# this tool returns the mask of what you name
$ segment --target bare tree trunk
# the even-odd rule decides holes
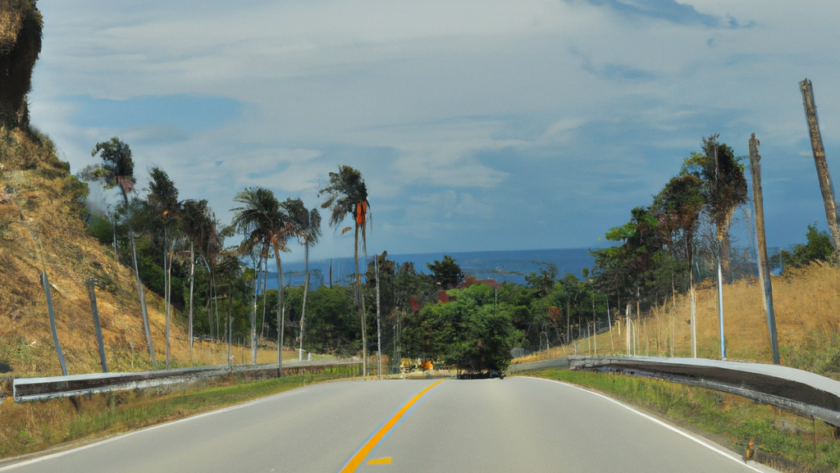
[[[152,339],[150,331],[150,325],[146,305],[144,289],[140,278],[137,260],[136,249],[132,229],[129,225],[128,231],[136,279],[137,284],[145,335],[147,344],[149,351],[152,364],[156,366],[155,356]],[[128,201],[126,192],[121,184],[120,187],[126,208],[128,210]]]
[[[687,237],[687,244],[689,280],[689,295],[690,315],[692,350],[692,357],[697,359],[697,347],[696,324],[696,306],[695,289],[693,275],[693,248],[691,242],[692,236],[690,233]]]
[[[192,366],[193,357],[192,353],[194,340],[193,329],[193,305],[194,285],[195,265],[194,244],[191,240],[190,245],[190,258],[191,262],[190,277],[190,288],[189,311],[189,336],[190,358],[190,363]]]
[[[632,328],[633,324],[632,319],[632,305],[628,300],[626,308],[625,324],[626,340],[626,347],[627,355],[630,356],[631,354],[632,343],[633,339],[632,334]]]
[[[772,354],[773,364],[780,364],[773,301],[769,262],[767,252],[763,206],[763,196],[761,180],[760,156],[758,152],[759,141],[753,133],[749,141],[750,159],[750,169],[752,178],[755,210],[756,233],[758,246],[757,250],[759,263],[759,274],[764,297],[764,304],[766,312]]]
[[[300,322],[300,335],[299,358],[302,361],[303,344],[305,329],[305,315],[309,284],[309,272],[308,268],[309,250],[309,244],[308,240],[305,244],[305,271],[304,288],[302,308],[302,312]]]
[[[274,242],[275,258],[278,271],[278,303],[277,322],[278,330],[277,341],[278,377],[282,377],[282,353],[284,325],[283,306],[283,276],[280,256],[280,250],[279,245],[276,241]]]
[[[609,300],[607,296],[607,312],[608,322],[610,333],[611,349],[614,354],[615,350],[613,339],[613,328],[610,315],[609,306]]]
[[[227,357],[227,364],[230,366],[232,363],[232,358],[231,354],[232,348],[232,291],[229,291],[228,296],[229,310],[228,314],[227,329],[227,340],[228,344]]]
[[[377,352],[378,358],[378,363],[377,374],[379,379],[382,380],[381,353],[381,339],[380,316],[380,286],[378,264],[377,258],[375,256],[375,266],[376,288],[376,300],[377,322],[377,344],[378,348]]]
[[[355,240],[354,251],[356,284],[357,304],[359,305],[360,311],[362,342],[363,379],[366,379],[367,373],[367,360],[366,327],[366,316],[364,308],[362,291],[361,287],[359,266],[358,243],[359,226],[357,222],[355,226]]]
[[[251,363],[256,365],[257,351],[257,344],[256,325],[259,282],[259,269],[262,265],[262,256],[261,254],[254,268],[254,289],[253,308],[251,312],[251,330],[250,334],[251,352]]]
[[[834,192],[827,164],[817,116],[812,84],[809,80],[805,78],[800,84],[813,152],[828,224],[835,250],[835,262],[840,252],[840,232],[837,221],[837,210],[834,198]]]
[[[265,321],[267,306],[267,297],[266,293],[267,279],[267,262],[269,257],[268,253],[264,259],[262,292],[263,296],[263,310],[259,340],[259,345],[262,345],[266,325]]]
[[[165,298],[166,312],[165,335],[165,361],[166,369],[171,369],[170,339],[171,333],[171,275],[172,255],[167,246],[167,239],[165,236],[165,253],[164,257],[165,269]]]

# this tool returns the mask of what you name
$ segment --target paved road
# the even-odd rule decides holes
[[[514,471],[681,472],[743,472],[755,470],[690,437],[604,397],[565,384],[530,378],[510,378],[503,380],[445,380],[418,399],[417,394],[435,383],[431,380],[352,381],[321,384],[298,389],[233,408],[155,427],[25,464],[0,469],[17,473],[42,472],[228,472],[337,472],[411,400],[417,400],[364,459],[358,472],[510,472]],[[367,464],[380,459],[391,464]]]

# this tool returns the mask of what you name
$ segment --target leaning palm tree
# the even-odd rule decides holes
[[[91,157],[99,153],[103,161],[101,165],[94,167],[89,167],[82,171],[82,175],[85,180],[104,182],[106,190],[119,186],[126,211],[129,209],[128,193],[133,192],[136,179],[133,174],[134,164],[130,147],[116,137],[112,137],[109,141],[97,143],[91,153]],[[140,277],[137,260],[136,248],[131,227],[129,227],[128,232],[140,302],[145,336],[152,363],[156,365],[155,355],[150,330],[148,314],[146,306],[144,290]]]
[[[317,209],[307,210],[304,205],[301,199],[287,199],[282,205],[286,210],[290,219],[290,225],[299,241],[305,247],[305,266],[304,287],[301,318],[300,319],[299,352],[299,360],[302,360],[304,334],[305,332],[305,322],[306,306],[309,287],[309,280],[310,276],[308,267],[309,253],[309,247],[317,244],[321,235],[321,216]]]
[[[232,226],[249,235],[251,240],[260,241],[273,246],[278,273],[278,310],[277,314],[278,334],[277,340],[278,348],[278,360],[279,372],[282,373],[282,356],[283,336],[285,327],[283,313],[283,283],[280,251],[288,251],[285,243],[288,237],[288,217],[271,190],[255,187],[246,189],[234,196],[234,201],[243,205],[233,209],[234,215]],[[256,331],[254,318],[252,325],[252,347],[255,346]]]
[[[327,194],[328,198],[320,207],[331,209],[329,224],[334,227],[340,224],[348,213],[355,218],[354,256],[355,260],[355,296],[356,304],[360,311],[362,338],[363,372],[366,377],[367,372],[366,341],[366,319],[361,289],[359,266],[359,235],[361,231],[362,248],[366,255],[366,225],[372,221],[366,186],[360,172],[349,166],[341,165],[338,173],[329,173],[329,184],[319,191],[318,195]]]

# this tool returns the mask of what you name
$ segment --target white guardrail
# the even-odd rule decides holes
[[[580,356],[551,359],[509,366],[508,374],[550,368],[566,368],[574,370],[593,370],[607,372],[616,372],[657,378],[737,395],[802,416],[820,419],[834,426],[840,426],[840,382],[817,374],[784,366],[764,364],[703,359],[613,356]]]
[[[143,389],[162,386],[188,383],[231,375],[238,375],[250,378],[269,378],[278,377],[278,363],[271,364],[205,366],[188,368],[128,373],[102,373],[36,378],[17,378],[12,381],[12,394],[15,402],[31,401],[132,389]],[[361,365],[352,361],[340,361],[330,360],[283,362],[283,375],[290,375],[302,372],[313,373],[321,372],[329,368],[341,366]]]

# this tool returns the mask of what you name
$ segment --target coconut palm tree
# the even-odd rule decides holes
[[[101,165],[83,170],[82,175],[86,180],[99,181],[105,184],[105,189],[119,187],[127,211],[129,207],[128,194],[134,191],[136,180],[133,174],[134,164],[131,151],[129,145],[123,142],[116,137],[112,137],[109,141],[97,143],[91,152],[91,156],[96,156],[98,152],[103,161]],[[128,232],[140,302],[145,336],[152,363],[156,364],[155,355],[152,341],[143,285],[139,273],[136,250],[132,229],[129,227]]]
[[[363,370],[365,377],[367,372],[366,318],[361,290],[361,285],[359,267],[359,243],[360,229],[363,250],[366,256],[366,228],[368,223],[372,221],[366,185],[359,171],[349,166],[341,165],[338,173],[329,173],[329,184],[319,191],[318,195],[327,194],[328,198],[320,207],[331,210],[329,224],[334,227],[340,224],[348,214],[354,217],[355,223],[354,255],[355,261],[355,300],[360,312],[362,331]]]
[[[184,202],[181,223],[181,230],[190,242],[190,280],[189,313],[190,358],[192,363],[193,333],[193,302],[196,258],[195,247],[200,251],[210,244],[215,235],[215,229],[212,212],[209,208],[206,200],[197,201],[189,199]],[[207,263],[208,279],[212,285],[212,273]],[[213,293],[211,289],[208,293],[208,304]],[[208,314],[210,314],[210,306],[208,305]],[[212,334],[212,318],[210,328]]]
[[[165,311],[165,365],[168,370],[171,366],[171,352],[170,348],[171,332],[171,276],[173,260],[175,249],[182,239],[179,231],[180,227],[179,223],[182,217],[182,203],[178,201],[178,191],[175,185],[166,172],[157,167],[153,167],[150,172],[149,193],[146,203],[149,209],[149,223],[158,228],[163,228],[164,273],[165,279],[164,287]]]
[[[282,204],[289,216],[290,220],[290,225],[294,231],[294,235],[305,248],[305,265],[304,288],[300,326],[299,359],[302,359],[304,335],[305,331],[305,321],[306,307],[310,276],[308,267],[309,253],[309,247],[317,244],[321,235],[321,218],[320,214],[316,208],[309,210],[306,209],[301,199],[288,199]]]
[[[280,252],[287,251],[286,242],[289,235],[289,218],[272,191],[259,187],[248,188],[234,196],[234,201],[243,205],[233,209],[234,215],[232,226],[249,235],[250,240],[263,242],[273,247],[278,273],[278,310],[277,314],[278,332],[278,360],[279,372],[282,373],[282,350],[285,327],[283,313],[283,282]],[[255,319],[252,325],[252,344],[255,342]]]

